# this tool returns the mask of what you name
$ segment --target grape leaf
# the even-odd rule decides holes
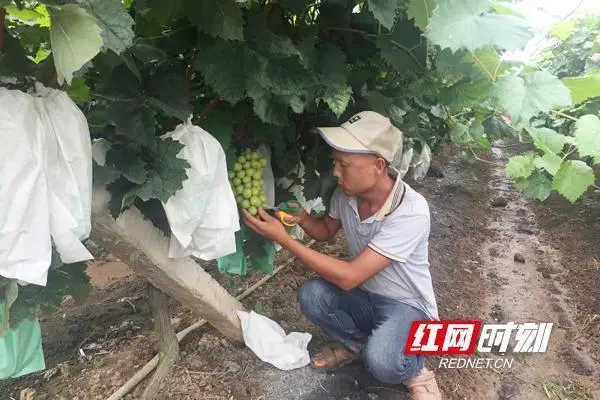
[[[519,155],[510,157],[505,169],[506,176],[511,179],[526,178],[532,174],[535,169],[535,165],[534,158],[530,153],[525,155]]]
[[[87,11],[97,19],[102,30],[103,44],[103,51],[110,49],[116,53],[120,54],[131,46],[135,35],[132,27],[134,20],[123,7],[120,0],[79,0],[79,4],[83,5]]]
[[[589,76],[568,77],[560,79],[571,92],[572,99],[574,104],[579,104],[591,98],[600,96],[600,75],[593,75]]]
[[[473,81],[467,80],[458,82],[455,84],[447,88],[443,88],[440,92],[440,100],[448,106],[462,110],[465,107],[477,106],[486,101],[489,95],[490,83],[488,80],[480,79],[482,80]]]
[[[118,178],[122,175],[117,171],[111,168],[104,166],[100,165],[93,160],[93,182],[98,184],[105,185],[109,184],[113,182]]]
[[[133,56],[142,62],[147,63],[152,63],[154,62],[161,63],[167,60],[168,57],[165,51],[150,44],[150,42],[143,38],[137,38],[130,49]]]
[[[90,90],[86,83],[85,79],[82,77],[75,77],[72,81],[66,91],[69,96],[75,103],[80,105],[86,103],[90,100],[90,93],[89,95]]]
[[[167,1],[161,0],[136,0],[136,10],[147,18],[156,20],[160,25],[166,25],[171,19],[173,17],[177,16],[179,11],[182,9],[183,1],[181,0],[171,0]]]
[[[244,35],[247,41],[253,44],[254,49],[262,54],[275,57],[282,56],[300,56],[301,54],[298,48],[297,48],[289,37],[275,34],[265,26],[261,18],[255,15],[248,16],[248,24],[244,31]]]
[[[373,15],[382,25],[390,30],[392,29],[396,16],[396,11],[398,7],[398,0],[368,0],[369,9]]]
[[[377,45],[380,49],[382,55],[390,65],[400,71],[418,71],[423,70],[426,61],[427,51],[427,46],[426,42],[421,36],[421,31],[414,25],[413,21],[398,21],[390,34],[380,35],[377,40]]]
[[[342,115],[351,99],[352,92],[352,88],[346,84],[345,67],[345,54],[337,47],[329,44],[325,44],[314,50],[309,52],[304,51],[306,66],[312,70],[315,84],[312,88],[316,93],[317,101],[323,99],[338,118]]]
[[[516,16],[522,18],[526,18],[524,14],[517,8],[519,4],[510,3],[503,0],[493,1],[489,4],[497,13]]]
[[[567,21],[560,21],[555,23],[550,27],[550,31],[559,39],[563,41],[567,39],[574,32],[576,27],[574,21],[570,21],[566,20]]]
[[[569,160],[564,163],[554,177],[552,184],[552,188],[562,195],[568,200],[573,203],[586,191],[588,187],[594,183],[594,173],[591,167],[582,161],[578,160]]]
[[[268,90],[273,94],[277,96],[306,96],[306,84],[312,80],[307,70],[306,71],[297,58],[267,59],[258,55],[256,66],[251,73],[251,79],[255,80],[259,85]]]
[[[474,66],[473,62],[471,61],[470,56],[466,51],[462,50],[453,53],[450,49],[444,49],[435,55],[435,65],[437,70],[446,78],[452,78],[455,80],[459,80],[464,77],[471,76]]]
[[[162,74],[164,73],[157,73],[153,75],[148,84],[148,94],[153,97],[146,98],[150,105],[161,110],[165,115],[175,117],[185,122],[192,114],[192,108],[189,102],[189,94],[184,81],[184,77],[178,74],[172,73]]]
[[[138,151],[127,147],[119,147],[115,148],[111,148],[107,151],[106,158],[106,166],[114,169],[120,172],[130,181],[134,183],[141,184],[145,182],[147,178],[147,176],[145,168],[146,164],[139,156]]]
[[[26,8],[21,8],[14,6],[7,6],[6,11],[7,15],[18,19],[22,21],[26,21],[33,22],[39,25],[38,20],[42,20],[42,23],[47,24],[46,26],[49,27],[49,21],[47,20],[48,16],[41,13],[34,9]],[[46,6],[40,5],[41,8]]]
[[[192,23],[196,25],[199,30],[207,33],[214,37],[219,37],[229,40],[243,40],[243,22],[241,10],[234,0],[206,0],[200,1],[188,0],[185,8]]]
[[[456,124],[450,128],[449,134],[452,142],[459,144],[466,143],[470,141],[469,130],[467,125],[461,124]]]
[[[103,86],[95,90],[102,96],[106,96],[112,101],[122,101],[126,102],[135,101],[142,102],[142,93],[141,83],[132,72],[125,64],[121,64],[114,67],[110,73],[110,78],[104,82]],[[115,57],[117,57],[114,52],[108,52],[107,55],[111,54]],[[102,60],[102,54],[98,57]]]
[[[548,112],[553,108],[560,106],[565,106],[571,104],[570,92],[560,80],[546,71],[538,71],[527,74],[524,78],[513,76],[507,76],[499,79],[495,84],[492,94],[500,108],[507,112],[514,124],[521,125],[540,112]]]
[[[540,157],[535,157],[535,166],[540,169],[544,169],[550,173],[551,175],[555,175],[560,168],[563,161],[562,158],[552,153],[547,153]]]
[[[156,130],[156,125],[155,112],[147,106],[137,102],[129,102],[125,103],[117,102],[111,103],[107,111],[107,115],[114,123],[116,127],[116,133],[127,137],[138,143],[147,143],[152,141],[155,136]]]
[[[515,186],[523,191],[523,195],[529,198],[534,198],[542,201],[546,200],[549,196],[551,192],[551,187],[552,183],[543,172],[536,171],[527,178],[520,178],[515,182]]]
[[[469,127],[469,136],[473,139],[481,139],[484,134],[484,128],[480,120],[473,120]]]
[[[343,85],[336,87],[330,85],[325,89],[325,93],[323,94],[322,98],[339,119],[346,109],[351,98],[352,92],[352,88],[347,85]]]
[[[437,0],[411,0],[408,8],[407,13],[409,19],[414,19],[416,25],[421,31],[425,32],[426,28],[427,28],[428,20],[432,14],[434,9],[437,4]]]
[[[248,94],[253,100],[253,108],[255,113],[265,122],[276,125],[286,125],[288,121],[287,106],[280,101],[270,92],[262,87],[257,83],[249,80],[248,85]]]
[[[59,9],[49,9],[51,21],[50,36],[55,65],[57,73],[58,83],[61,84],[66,80],[70,85],[74,72],[80,69],[83,65],[94,57],[101,49],[103,42],[101,34],[102,30],[98,25],[94,17],[78,6],[70,4],[64,6]]]
[[[485,47],[475,51],[472,55],[465,55],[466,60],[475,60],[472,78],[476,79],[481,78],[489,79],[488,73],[492,75],[495,79],[500,76],[509,69],[510,64],[500,56],[495,48],[491,47]]]
[[[542,127],[543,128],[538,128],[528,127],[527,131],[532,138],[536,147],[545,152],[546,153],[560,153],[567,142],[567,138],[563,135],[562,135],[551,129]]]
[[[438,0],[438,6],[432,13],[425,35],[434,43],[443,48],[450,48],[453,52],[463,48],[473,51],[486,46],[494,46],[508,50],[516,50],[522,48],[527,42],[531,36],[528,24],[523,19],[509,15],[502,15],[488,12],[489,0]]]
[[[297,15],[299,15],[312,3],[308,0],[282,0],[282,1],[284,8],[289,10],[293,13]]]
[[[108,210],[111,216],[116,219],[120,214],[123,208],[123,201],[125,196],[135,185],[124,177],[122,176],[106,185],[107,190],[111,193],[111,197],[108,203]]]
[[[58,265],[52,265],[48,271],[47,286],[32,285],[20,286],[18,296],[12,305],[10,311],[9,322],[12,329],[16,328],[22,320],[35,318],[40,310],[46,310],[55,311],[60,307],[63,302],[64,296],[71,295],[79,303],[83,302],[91,290],[91,285],[88,277],[86,273],[86,263],[63,264],[59,261]],[[56,253],[55,248],[52,253]],[[0,296],[2,291],[0,287]]]
[[[245,57],[244,48],[235,42],[231,42],[223,40],[216,40],[214,45],[205,48],[197,55],[196,62],[196,69],[201,72],[206,82],[218,93],[220,97],[235,105],[238,102],[244,97],[246,84],[246,77],[244,73]]]
[[[158,141],[153,147],[152,170],[148,172],[148,180],[143,184],[133,190],[130,194],[136,195],[145,202],[153,198],[155,198],[166,204],[170,197],[183,187],[183,183],[187,178],[186,168],[189,168],[187,161],[177,157],[183,146],[182,144],[169,138]]]
[[[232,124],[233,116],[231,112],[212,109],[204,118],[197,123],[199,125],[217,139],[225,151],[229,148],[232,136],[233,136],[233,126]]]
[[[582,156],[591,156],[596,164],[600,164],[600,119],[594,115],[588,114],[579,118],[575,124],[574,136],[575,138],[579,153]]]
[[[515,131],[508,125],[506,123],[500,116],[492,115],[486,119],[483,123],[485,132],[488,137],[495,138],[501,138],[510,137],[515,135]]]

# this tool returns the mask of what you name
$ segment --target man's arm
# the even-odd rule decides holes
[[[289,235],[279,242],[282,246],[299,258],[305,264],[323,278],[342,289],[348,291],[353,289],[371,277],[391,264],[391,260],[388,258],[367,247],[352,260],[346,261],[325,255],[307,247],[292,238]]]
[[[291,237],[286,231],[279,220],[269,215],[264,210],[259,209],[257,218],[251,216],[247,211],[243,210],[244,221],[251,229],[267,238],[275,241],[292,253],[319,275],[333,284],[344,290],[351,290],[391,264],[391,260],[385,256],[368,247],[353,259],[349,261],[342,260],[322,254],[305,246]]]
[[[303,216],[298,218],[297,223],[309,236],[319,241],[328,241],[337,233],[340,228],[341,224],[339,220],[333,218],[327,214],[320,218],[315,218],[305,213]]]

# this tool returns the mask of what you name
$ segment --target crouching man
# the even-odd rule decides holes
[[[295,214],[289,222],[299,224],[307,234],[317,240],[329,240],[342,228],[346,236],[349,260],[340,260],[307,248],[290,236],[279,221],[260,209],[258,218],[244,213],[245,223],[256,232],[275,241],[295,255],[319,276],[302,283],[298,296],[301,310],[315,324],[325,331],[333,341],[311,359],[313,368],[329,371],[361,358],[369,373],[386,384],[407,384],[414,400],[442,400],[433,372],[424,367],[423,357],[403,354],[412,321],[439,319],[428,263],[428,240],[430,228],[430,216],[427,202],[424,197],[407,185],[390,165],[396,153],[402,150],[402,134],[385,116],[367,110],[354,116],[339,127],[318,128],[319,133],[333,149],[334,173],[339,183],[329,203],[328,212],[322,218],[314,218],[303,210]]]

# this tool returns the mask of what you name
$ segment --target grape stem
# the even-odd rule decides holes
[[[499,167],[504,168],[504,165],[491,161],[484,159],[480,158],[475,152],[471,145],[469,143],[468,146],[473,155],[476,160],[482,162]]]
[[[186,83],[188,86],[192,79],[196,64],[197,53],[195,50],[190,60],[190,63],[186,72]]]
[[[4,41],[4,31],[5,21],[6,9],[2,7],[1,9],[0,7],[0,49],[4,48],[3,47]]]
[[[204,110],[200,113],[198,114],[196,118],[199,120],[201,119],[209,113],[212,108],[216,106],[219,102],[220,101],[220,97],[219,96],[215,96],[208,104]]]

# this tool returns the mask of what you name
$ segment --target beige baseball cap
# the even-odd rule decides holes
[[[377,154],[392,164],[396,152],[402,151],[403,137],[402,132],[391,123],[390,119],[378,113],[371,111],[364,111],[353,116],[339,127],[318,127],[316,129],[330,146],[337,150],[345,152],[354,153]]]

